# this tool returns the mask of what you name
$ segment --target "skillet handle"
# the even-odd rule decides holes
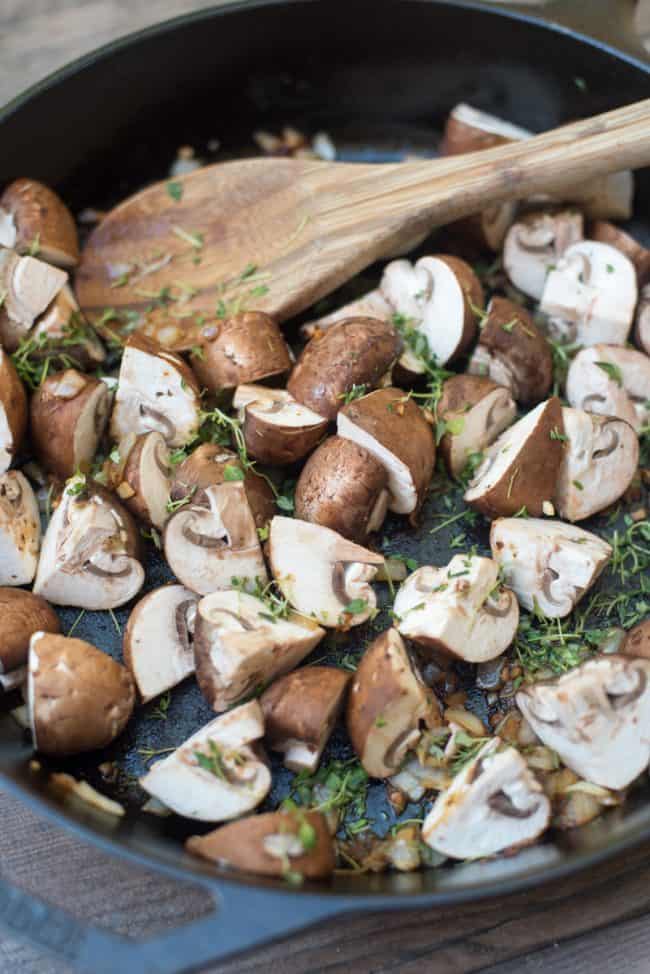
[[[68,913],[31,895],[0,878],[0,923],[8,934],[50,952],[82,974],[178,974],[226,959],[232,955],[288,935],[342,911],[347,907],[341,900],[301,893],[262,891],[253,887],[208,881],[204,884],[214,896],[214,909],[208,915],[168,932],[161,932],[147,940],[131,940],[95,926],[86,925]]]

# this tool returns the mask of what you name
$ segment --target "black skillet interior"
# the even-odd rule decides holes
[[[55,185],[76,212],[86,206],[108,206],[148,182],[165,176],[178,146],[189,143],[208,161],[253,153],[252,131],[261,127],[272,130],[289,123],[306,132],[328,131],[344,159],[393,160],[410,153],[434,155],[442,121],[451,107],[461,99],[537,131],[647,96],[647,72],[610,52],[516,16],[482,10],[466,11],[472,4],[399,0],[301,0],[244,4],[191,16],[122,44],[45,84],[0,117],[0,184],[25,173]],[[180,840],[193,828],[173,817],[166,820],[138,812],[133,778],[146,767],[142,750],[175,746],[213,715],[191,681],[174,690],[166,720],[156,719],[156,702],[141,708],[122,738],[106,753],[64,762],[56,767],[84,776],[108,792],[96,769],[101,761],[114,760],[122,770],[114,793],[130,806],[126,818],[118,824],[88,810],[67,808],[66,818],[96,837],[111,839],[129,853],[188,871],[202,868],[183,854]],[[426,894],[435,901],[489,894],[584,864],[650,834],[648,795],[639,789],[627,805],[586,828],[554,839],[511,859],[401,876],[336,877],[329,891],[361,897],[365,894]],[[438,496],[429,500],[418,533],[393,518],[386,533],[386,549],[415,556],[420,563],[446,563],[457,527],[430,534],[433,516],[461,510],[457,496]],[[6,711],[0,720],[0,772],[25,797],[49,803],[45,774],[28,771],[29,746]],[[88,613],[76,622],[75,633],[119,657],[123,628],[129,608],[114,613]],[[395,821],[376,786],[370,789],[369,816],[381,833]],[[356,630],[343,641],[328,640],[331,661],[343,651],[359,652],[373,632]],[[636,230],[650,238],[642,219],[650,196],[650,179],[647,172],[638,176]],[[165,569],[151,548],[146,590],[166,580]],[[486,524],[466,528],[466,545],[486,550]],[[351,756],[343,732],[336,733],[330,756]],[[287,774],[279,771],[269,806],[287,789]],[[63,610],[63,631],[69,630],[79,613]],[[207,147],[216,138],[221,146],[216,154]],[[365,281],[377,279],[370,268]],[[326,654],[319,646],[313,659]]]

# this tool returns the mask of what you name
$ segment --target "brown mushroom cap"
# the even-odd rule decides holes
[[[27,425],[27,396],[23,385],[17,373],[10,356],[0,347],[0,474],[5,472],[10,466],[23,440]]]
[[[97,451],[97,447],[108,421],[110,406],[110,394],[105,382],[71,369],[48,376],[32,396],[30,411],[32,441],[38,458],[44,467],[64,479],[70,477],[78,470],[88,470]]]
[[[343,406],[338,417],[338,434],[355,442],[373,454],[385,467],[388,474],[388,486],[391,496],[388,507],[397,513],[410,514],[413,519],[424,502],[431,479],[435,462],[435,440],[431,427],[426,421],[419,407],[399,389],[389,387],[374,392]]]
[[[122,732],[132,714],[135,698],[133,682],[127,669],[88,642],[55,634],[36,632],[31,639],[29,655],[28,704],[35,748],[43,753],[51,755],[69,755],[106,747]]]
[[[257,460],[272,465],[283,465],[295,463],[303,458],[317,446],[327,429],[327,420],[297,401],[285,390],[272,389],[262,386],[245,385],[237,387],[232,406],[239,411],[245,443],[248,453]]]
[[[266,876],[282,876],[289,870],[307,879],[320,879],[331,875],[336,865],[334,846],[325,817],[318,812],[297,810],[271,812],[244,818],[203,835],[190,837],[185,844],[188,851],[205,859],[236,870]],[[309,825],[309,847],[300,839],[301,829]]]
[[[277,323],[269,315],[259,311],[237,313],[218,325],[210,325],[203,328],[200,334],[200,345],[204,355],[193,360],[194,370],[201,384],[212,393],[217,393],[224,389],[232,389],[243,383],[251,383],[289,372],[292,364],[289,349]]]
[[[535,325],[531,314],[522,306],[499,296],[492,298],[488,310],[488,316],[481,331],[476,352],[475,367],[470,363],[469,371],[487,375],[495,381],[511,390],[515,399],[522,404],[535,404],[549,395],[553,380],[553,359],[550,345]],[[487,373],[482,372],[482,368],[487,367]],[[481,357],[480,350],[486,353]]]
[[[260,701],[265,720],[265,740],[272,750],[284,752],[286,766],[294,771],[315,770],[323,750],[342,708],[346,690],[352,675],[338,668],[322,666],[307,666],[292,672],[275,681],[261,696]]]
[[[640,657],[650,660],[650,619],[645,619],[630,629],[620,650],[621,654],[627,656]]]
[[[636,269],[638,284],[640,288],[650,280],[650,251],[622,229],[614,224],[604,220],[595,220],[590,227],[590,238],[596,241],[614,246],[632,261]]]
[[[344,320],[331,327],[322,336],[314,338],[306,345],[289,378],[287,389],[294,398],[327,419],[333,420],[343,405],[343,397],[356,385],[376,386],[389,371],[401,352],[402,339],[391,325],[378,319],[358,317]]]
[[[300,475],[295,489],[295,513],[297,518],[323,525],[354,541],[363,541],[371,531],[378,530],[384,518],[388,502],[388,475],[383,465],[367,450],[350,440],[337,436],[326,439],[309,458]]]
[[[14,238],[12,242],[0,241],[3,245],[11,247],[21,254],[36,252],[43,260],[64,268],[71,268],[79,261],[79,248],[76,227],[71,213],[57,194],[42,183],[26,178],[19,178],[6,187],[0,199],[0,216],[3,210],[11,216]]]
[[[118,494],[127,508],[134,516],[159,529],[163,527],[168,517],[167,506],[170,493],[170,482],[171,468],[169,464],[169,451],[161,432],[152,431],[137,437],[132,448],[125,459],[121,481],[117,489]]]
[[[486,377],[468,374],[459,374],[451,377],[445,381],[436,411],[439,421],[445,424],[446,431],[440,440],[439,448],[450,475],[456,477],[462,475],[471,454],[479,454],[486,448],[512,423],[516,415],[516,406],[509,390]]]
[[[0,586],[0,672],[5,673],[24,665],[27,661],[31,636],[36,632],[41,631],[55,634],[60,632],[60,625],[58,617],[55,612],[45,600],[25,590]]]

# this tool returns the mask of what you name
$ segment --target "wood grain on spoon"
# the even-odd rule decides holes
[[[174,347],[188,348],[196,341],[197,327],[238,304],[269,312],[282,321],[304,309],[413,236],[510,198],[522,198],[538,192],[560,191],[601,174],[650,164],[650,99],[522,141],[471,155],[442,160],[378,165],[329,163],[301,159],[269,158],[238,161],[204,167],[174,181],[182,185],[182,198],[174,199],[166,181],[153,185],[117,206],[90,235],[75,281],[78,301],[91,320],[108,322],[110,330],[120,331],[128,312],[142,312],[151,332]]]

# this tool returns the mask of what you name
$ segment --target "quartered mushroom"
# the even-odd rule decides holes
[[[247,383],[253,383],[285,374],[291,369],[292,363],[291,353],[277,323],[268,315],[258,310],[235,314],[218,324],[210,324],[203,327],[199,336],[199,345],[203,354],[193,358],[193,368],[200,383],[213,394]]]
[[[425,819],[422,828],[422,840],[438,853],[457,859],[475,859],[515,850],[531,843],[549,826],[551,807],[540,783],[515,748],[504,744],[496,737],[486,743],[476,756],[457,774],[449,788],[440,794]]]
[[[413,265],[405,259],[390,262],[383,271],[380,288],[384,298],[416,329],[426,336],[429,350],[439,364],[443,365],[463,355],[474,340],[477,328],[476,308],[483,308],[484,298],[483,289],[475,273],[465,261],[453,256],[439,255],[422,257]],[[405,351],[399,364],[415,374],[422,374],[423,364],[409,351]]]
[[[0,345],[0,474],[5,472],[11,465],[23,441],[26,430],[28,413],[26,391],[8,354]]]
[[[220,485],[197,490],[186,505],[182,506],[167,522],[164,532],[164,550],[168,565],[179,581],[198,594],[203,595],[229,588],[233,577],[266,582],[267,573],[254,520],[243,483],[239,481],[225,482]]]
[[[599,416],[581,409],[563,408],[563,425],[567,440],[559,472],[554,500],[559,516],[570,522],[580,521],[602,511],[624,494],[634,477],[639,462],[639,446],[635,430],[627,423],[614,417]]]
[[[247,451],[250,455],[263,463],[282,465],[294,463],[306,456],[321,440],[327,430],[327,420],[295,400],[286,390],[273,389],[257,385],[241,385],[236,389],[233,401],[233,408],[238,410]]]
[[[278,811],[255,815],[227,825],[201,836],[191,836],[186,842],[186,850],[223,868],[259,875],[277,877],[293,875],[308,879],[324,879],[332,874],[336,864],[335,848],[325,817],[319,812],[296,809],[288,811]]]
[[[265,733],[263,715],[258,701],[250,701],[214,719],[192,735],[169,756],[155,763],[140,780],[140,785],[152,796],[176,813],[187,818],[210,822],[224,821],[244,815],[258,805],[268,793],[271,785],[271,773],[258,743]]]
[[[373,453],[349,439],[338,436],[330,436],[318,447],[304,465],[295,489],[295,513],[297,518],[325,526],[354,541],[363,542],[370,533],[381,529],[389,504],[388,475],[386,469]]]
[[[583,239],[583,216],[575,210],[567,209],[555,211],[544,211],[528,213],[512,225],[505,238],[503,253],[503,266],[512,284],[526,295],[539,301],[542,296],[548,275],[567,249]]]
[[[303,338],[308,340],[320,334],[339,322],[349,318],[364,317],[374,318],[384,321],[389,321],[396,310],[386,299],[379,289],[375,289],[319,318],[310,321],[300,327],[300,333]]]
[[[569,368],[566,383],[566,396],[571,406],[601,415],[617,417],[626,421],[638,432],[650,422],[650,357],[632,348],[600,344],[583,349],[574,358]]]
[[[30,639],[35,632],[60,633],[60,625],[57,615],[45,600],[23,589],[0,587],[0,675],[7,675],[26,665],[28,658]]]
[[[311,339],[305,347],[291,373],[287,386],[289,393],[298,401],[328,420],[333,420],[344,403],[345,395],[356,386],[377,387],[390,371],[400,355],[403,345],[401,338],[392,325],[379,319],[360,317],[343,319],[322,334]]]
[[[172,470],[169,459],[169,449],[162,434],[156,430],[136,436],[126,437],[117,447],[119,457],[115,473],[119,473],[117,480],[116,492],[129,511],[146,524],[162,529],[169,516],[167,505],[170,497],[171,479]]]
[[[563,442],[562,409],[559,399],[553,397],[539,405],[500,435],[488,450],[464,496],[467,503],[489,517],[514,514],[525,508],[529,515],[540,516],[554,495],[557,477],[563,454]]]
[[[363,623],[372,615],[376,607],[376,596],[370,584],[379,566],[384,564],[383,556],[351,542],[329,528],[292,518],[275,516],[271,523],[269,537],[269,557],[273,575],[284,596],[298,612],[307,617],[311,616],[324,627],[353,626]]]
[[[469,361],[468,371],[473,374],[488,377],[511,392],[515,400],[524,405],[537,403],[549,395],[553,380],[553,360],[551,346],[535,325],[531,314],[515,302],[497,296],[492,298],[487,310],[488,314],[481,329],[478,343]]]
[[[34,591],[56,605],[68,605],[91,610],[109,610],[124,604],[136,595],[144,581],[144,569],[138,560],[139,535],[131,517],[113,495],[94,484],[87,484],[84,477],[78,477],[68,482],[60,501],[50,520],[43,542]]]
[[[66,283],[45,312],[37,320],[29,336],[38,341],[44,341],[43,350],[35,349],[32,356],[36,359],[45,357],[57,351],[69,357],[70,361],[80,369],[90,371],[102,363],[106,357],[106,352],[101,341],[95,332],[83,318],[71,288]]]
[[[566,766],[589,782],[611,789],[624,789],[647,767],[650,759],[650,738],[647,731],[650,721],[650,661],[612,654],[599,656],[584,663],[576,669],[553,680],[538,682],[517,693],[517,705],[534,732],[545,745],[555,751]]]
[[[124,634],[123,653],[125,663],[131,672],[142,701],[146,702],[174,687],[194,672],[194,638],[197,596],[183,585],[169,584],[155,589],[139,601],[131,612]]]
[[[293,669],[315,648],[326,633],[313,620],[293,613],[284,618],[271,615],[265,601],[243,592],[231,591],[216,592],[200,600],[197,609],[194,646],[197,681],[204,696],[212,708],[218,712],[224,711],[250,694],[258,687]]]
[[[45,632],[36,632],[31,638],[28,663],[27,702],[29,718],[35,749],[47,755],[71,755],[106,747],[121,733],[132,714],[135,698],[133,682],[126,668],[88,642]]]
[[[637,345],[646,355],[650,356],[650,283],[641,289],[635,317],[634,334],[634,339]]]
[[[346,717],[347,727],[351,742],[366,772],[375,778],[387,778],[399,769],[408,751],[415,748],[420,738],[424,725],[432,726],[440,721],[439,709],[433,696],[425,686],[399,633],[391,628],[379,636],[364,653],[353,680],[348,697]]]
[[[590,238],[596,241],[613,246],[624,254],[633,264],[636,271],[638,284],[641,289],[650,279],[650,251],[624,230],[612,223],[602,220],[595,220],[590,227]]]
[[[547,316],[551,332],[566,341],[584,346],[605,343],[621,345],[625,344],[632,325],[638,294],[636,272],[632,261],[618,249],[608,244],[589,240],[584,240],[569,247],[548,273],[540,303],[540,310]]]
[[[79,259],[79,249],[76,226],[71,213],[57,194],[44,184],[28,178],[20,178],[8,185],[0,197],[0,245],[16,250],[20,254],[33,254],[39,256],[42,260],[66,269],[74,267]]]
[[[284,765],[291,770],[314,772],[318,766],[324,749],[342,709],[351,675],[336,667],[316,666],[306,666],[277,679],[261,696],[260,701],[265,720],[265,740],[270,749],[284,753]]]
[[[264,528],[276,512],[275,498],[272,489],[265,478],[257,474],[251,468],[244,470],[238,455],[234,452],[218,444],[204,443],[194,449],[186,459],[176,468],[172,479],[170,496],[172,501],[176,502],[188,497],[192,497],[195,492],[208,487],[217,486],[229,479],[239,479],[242,473],[246,496],[257,527]]]
[[[462,474],[472,457],[478,458],[516,418],[516,405],[509,390],[486,377],[462,374],[453,376],[445,381],[435,412],[444,432],[438,446],[450,476],[456,478]]]
[[[78,470],[88,470],[96,454],[99,442],[105,431],[109,417],[111,397],[108,387],[103,381],[70,368],[64,371],[47,376],[32,396],[30,407],[31,436],[36,454],[43,467],[63,479],[69,478]]]
[[[489,558],[470,555],[454,555],[446,567],[439,568],[428,566],[421,567],[411,574],[399,588],[393,607],[397,620],[396,624],[400,634],[428,650],[473,663],[481,663],[501,655],[513,641],[519,620],[518,603],[512,592],[500,584],[497,563]]]
[[[578,527],[555,520],[532,518],[501,518],[493,522],[490,534],[490,543],[493,557],[500,567],[504,584],[514,591],[521,605],[530,611],[540,610],[547,618],[561,618],[569,614],[605,568],[612,552],[611,546],[599,537]]]
[[[36,573],[41,539],[40,513],[33,489],[23,474],[18,471],[9,471],[0,477],[0,585],[23,585],[31,583]]]
[[[130,336],[124,347],[110,428],[111,438],[117,442],[130,433],[140,434],[154,430],[161,432],[170,447],[180,447],[193,440],[199,430],[201,409],[200,390],[193,372],[180,357],[140,334]]]
[[[66,283],[68,275],[63,271],[31,256],[21,257],[14,251],[0,247],[0,293],[4,297],[0,307],[0,340],[6,351],[13,352],[30,330],[39,316],[45,311]]]
[[[385,468],[388,475],[389,509],[397,513],[410,515],[413,520],[423,504],[431,479],[435,461],[435,439],[431,428],[416,403],[399,389],[389,387],[354,400],[343,407],[337,416],[337,431],[339,436],[353,441],[372,454]]]

